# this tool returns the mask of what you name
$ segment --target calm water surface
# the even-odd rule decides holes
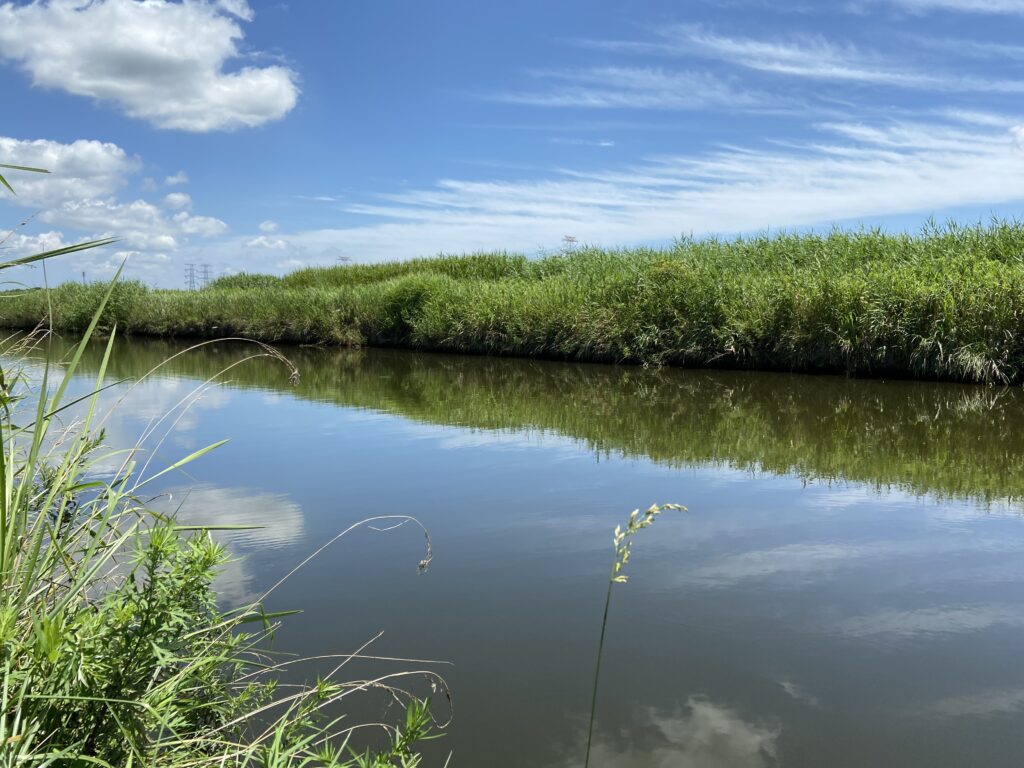
[[[253,597],[347,525],[372,514],[415,514],[434,538],[434,562],[424,575],[416,573],[424,542],[417,530],[359,531],[326,551],[276,593],[271,607],[303,609],[278,638],[280,647],[310,655],[350,651],[382,632],[371,653],[450,661],[451,667],[380,662],[353,675],[435,667],[453,689],[455,721],[444,742],[456,766],[580,766],[596,648],[611,553],[611,531],[634,508],[661,501],[686,504],[687,514],[667,514],[636,540],[630,582],[614,591],[598,714],[594,766],[726,768],[857,766],[1018,766],[1024,759],[1024,398],[1018,390],[767,374],[661,371],[380,351],[338,352],[285,349],[302,371],[295,387],[282,366],[262,358],[231,369],[226,385],[205,389],[155,451],[163,466],[222,437],[232,442],[189,467],[168,486],[190,520],[263,525],[229,539],[239,558],[220,578],[223,597],[229,604]],[[178,358],[134,393],[110,430],[110,440],[124,445],[218,371],[245,356],[245,346],[217,344]],[[180,347],[135,341],[116,348],[112,377],[138,377]]]

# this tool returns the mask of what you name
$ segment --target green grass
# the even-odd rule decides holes
[[[251,605],[218,605],[212,581],[229,556],[210,536],[218,522],[186,527],[146,505],[153,481],[202,457],[219,443],[196,451],[166,468],[149,470],[145,444],[120,449],[104,444],[106,414],[99,401],[114,348],[113,336],[94,362],[95,384],[78,397],[71,382],[81,374],[87,347],[72,345],[56,364],[37,365],[31,336],[0,339],[0,597],[0,766],[164,766],[174,768],[213,766],[379,768],[420,764],[412,744],[431,737],[433,722],[424,702],[409,696],[405,722],[386,727],[388,738],[376,741],[377,752],[355,753],[352,746],[368,747],[366,740],[348,738],[367,727],[338,715],[339,703],[381,685],[400,698],[403,671],[384,673],[376,680],[342,680],[333,674],[309,683],[282,680],[294,658],[273,651],[270,641],[281,617],[263,610],[272,588]],[[402,515],[375,518],[386,525],[412,521]],[[283,362],[271,349],[258,355]]]
[[[334,671],[312,682],[286,681],[286,673],[297,660],[274,651],[269,641],[283,614],[268,614],[263,604],[280,582],[247,606],[220,606],[211,583],[229,556],[210,536],[218,524],[184,526],[148,505],[154,481],[191,463],[221,443],[202,448],[161,469],[151,470],[147,442],[124,448],[106,446],[104,424],[110,413],[100,405],[115,341],[112,333],[94,369],[94,384],[77,394],[82,361],[100,323],[137,310],[142,288],[117,284],[83,287],[76,311],[91,303],[93,313],[72,319],[83,336],[59,358],[36,363],[41,333],[0,337],[0,766],[219,768],[413,768],[422,762],[414,744],[433,737],[428,703],[400,690],[403,680],[437,678],[435,673],[392,671],[367,680],[342,680],[337,673],[358,654],[338,654]],[[404,723],[349,723],[339,709],[366,690],[386,691],[390,701],[406,701]],[[1,270],[107,244],[98,240],[0,263]],[[361,525],[376,521],[392,526],[415,521],[407,516],[384,515],[353,525],[324,544],[311,558]],[[374,743],[352,735],[369,728],[386,733]],[[257,355],[288,365],[272,348],[257,346]]]
[[[242,335],[270,342],[385,345],[458,352],[596,361],[836,372],[984,382],[1017,382],[1024,377],[1024,224],[995,222],[985,227],[929,226],[917,236],[866,231],[756,237],[736,240],[684,240],[667,249],[587,250],[533,260],[503,253],[303,270],[281,277],[250,275],[225,278],[200,291],[149,290],[137,283],[120,285],[105,321],[134,334],[205,337]],[[55,328],[80,329],[95,308],[102,288],[65,283],[52,293]],[[41,290],[0,296],[0,325],[31,328],[47,315],[47,302]]]

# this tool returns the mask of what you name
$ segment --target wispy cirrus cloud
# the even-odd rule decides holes
[[[897,6],[906,10],[918,12],[949,11],[964,13],[997,14],[1024,14],[1024,0],[877,0],[877,1]]]
[[[1018,45],[971,39],[940,37],[927,37],[914,35],[911,39],[914,44],[924,49],[936,51],[946,55],[964,59],[987,60],[992,60],[1004,63],[1024,61],[1024,45]]]
[[[826,81],[942,92],[1024,93],[1024,80],[984,78],[960,73],[920,69],[877,52],[864,50],[852,44],[839,44],[820,36],[805,36],[789,40],[765,39],[721,34],[702,26],[683,24],[658,27],[649,39],[637,41],[603,40],[580,40],[576,44],[589,48],[615,52],[660,56],[712,59],[733,66],[766,74]],[[998,50],[986,50],[986,43],[977,43],[973,49],[975,53],[998,54]],[[951,47],[957,41],[947,41]]]
[[[990,206],[1024,199],[1024,156],[1012,125],[980,125],[950,117],[926,122],[834,123],[818,125],[816,139],[795,145],[727,148],[704,154],[663,156],[612,171],[561,169],[541,179],[507,180],[442,180],[434,187],[380,196],[376,201],[347,205],[345,212],[367,218],[366,225],[278,233],[275,238],[287,244],[291,257],[300,261],[336,250],[366,261],[488,249],[532,250],[539,245],[554,245],[568,232],[584,241],[607,246],[672,239],[681,234],[736,233],[783,227],[800,227],[899,214],[929,214],[956,206]]]
[[[711,73],[696,71],[670,71],[660,68],[605,66],[570,70],[541,71],[531,72],[532,77],[545,85],[540,89],[500,93],[494,99],[509,103],[550,107],[576,107],[604,109],[722,110],[726,111],[776,109],[780,107],[779,97],[747,89]]]
[[[746,145],[685,154],[669,154],[602,169],[564,167],[531,178],[443,179],[433,185],[335,205],[349,218],[345,226],[295,230],[283,225],[253,225],[253,232],[230,235],[183,209],[173,214],[149,202],[60,198],[53,211],[42,214],[47,230],[128,233],[132,250],[213,263],[221,270],[280,272],[303,265],[332,263],[340,253],[366,262],[493,249],[530,251],[559,244],[564,234],[575,234],[581,241],[606,246],[665,241],[683,234],[725,234],[813,226],[899,215],[927,216],[961,206],[987,207],[1024,202],[1024,117],[997,113],[952,110],[914,121],[833,121],[816,125],[811,134],[796,142],[750,141]],[[108,147],[101,163],[130,163],[115,147]],[[155,276],[178,282],[178,272],[164,264]],[[189,227],[213,237],[190,245]]]

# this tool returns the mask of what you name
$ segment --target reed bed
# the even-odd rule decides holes
[[[302,270],[285,276],[241,275],[224,278],[199,291],[151,290],[138,283],[120,284],[103,321],[135,334],[201,337],[241,335],[269,342],[393,346],[469,353],[663,365],[839,372],[859,376],[879,375],[978,382],[1019,382],[1024,376],[1024,223],[996,221],[984,226],[928,225],[916,235],[864,231],[764,236],[731,240],[681,240],[666,249],[603,250],[587,248],[538,259],[503,253]],[[103,290],[100,286],[65,284],[52,291],[53,323],[57,329],[77,330],[92,316]],[[0,325],[31,328],[48,314],[48,301],[42,290],[6,294],[0,301]]]

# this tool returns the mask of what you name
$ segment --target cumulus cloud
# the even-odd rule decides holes
[[[35,234],[17,234],[13,232],[0,233],[0,260],[6,259],[9,253],[11,256],[29,253],[38,253],[55,250],[68,245],[64,240],[63,233],[56,231],[49,231]]]
[[[175,215],[174,220],[184,233],[208,238],[224,234],[228,229],[228,225],[223,221],[214,217],[202,216],[193,216],[185,212]]]
[[[187,174],[183,171],[179,171],[179,172],[165,178],[164,181],[165,186],[174,186],[187,184],[189,180]]]
[[[267,220],[260,223],[259,226],[260,231],[266,234],[270,234],[276,232],[280,226],[275,221]]]
[[[0,57],[19,63],[37,86],[58,89],[118,105],[129,116],[145,120],[156,127],[201,132],[257,126],[284,117],[295,105],[298,93],[295,72],[282,65],[226,68],[240,56],[238,41],[244,36],[239,22],[253,18],[246,0],[194,0],[182,3],[160,0],[40,0],[26,5],[9,3],[0,4]]]
[[[69,201],[108,196],[120,189],[126,182],[127,178],[139,168],[140,162],[115,144],[89,140],[80,140],[67,144],[45,140],[26,141],[0,136],[0,161],[46,169],[50,174],[17,173],[10,178],[18,194],[18,202],[30,206],[48,208]]]
[[[98,237],[115,236],[122,241],[126,253],[133,252],[132,270],[156,270],[193,237],[207,239],[225,235],[228,225],[218,218],[191,214],[192,198],[185,193],[171,192],[159,204],[143,199],[121,199],[119,195],[142,164],[115,144],[82,140],[66,144],[44,140],[28,141],[0,136],[0,161],[50,169],[50,174],[13,173],[10,179],[18,194],[0,199],[0,206],[22,206],[36,214],[31,223],[44,225],[49,230],[39,234],[19,231],[6,237],[4,256],[24,255]],[[104,274],[115,269],[123,259],[104,251],[77,255],[74,270],[89,265],[91,274]]]
[[[192,198],[186,193],[170,193],[164,197],[163,203],[165,207],[176,209],[187,209],[192,207]]]
[[[251,239],[246,242],[246,246],[253,248],[261,248],[275,250],[285,250],[288,246],[284,240],[277,238],[272,238],[265,235],[262,235]]]

